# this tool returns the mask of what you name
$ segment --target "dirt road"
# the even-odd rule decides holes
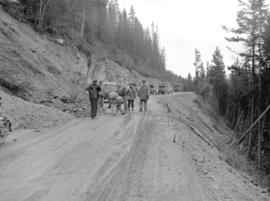
[[[121,116],[102,115],[97,120],[85,119],[77,119],[59,128],[37,131],[25,131],[11,135],[7,143],[0,147],[0,201],[179,201],[254,201],[268,200],[266,193],[262,193],[262,189],[252,184],[221,160],[219,152],[214,148],[209,146],[194,134],[183,122],[173,120],[168,127],[167,116],[162,105],[158,103],[158,97],[151,98],[149,110],[145,113],[136,112]],[[193,101],[187,98],[182,101]],[[16,142],[12,141],[16,138]]]

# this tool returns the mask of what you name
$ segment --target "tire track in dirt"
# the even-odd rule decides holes
[[[72,196],[68,196],[72,191],[64,193],[64,189],[71,188],[76,189],[79,183],[88,186],[90,181],[84,181],[85,178],[91,178],[91,169],[95,168],[98,164],[97,162],[94,167],[91,167],[91,157],[96,153],[103,157],[111,150],[106,150],[108,145],[113,146],[112,138],[111,136],[123,120],[118,118],[112,118],[109,116],[100,118],[94,121],[88,119],[68,125],[66,129],[62,128],[52,132],[46,133],[40,136],[36,136],[32,139],[14,145],[10,144],[7,152],[0,152],[1,161],[6,161],[0,164],[1,174],[0,183],[2,187],[0,191],[0,200],[7,200],[16,201],[19,195],[21,200],[30,200],[34,197],[38,200],[79,200],[71,198],[83,192],[83,188],[77,190],[78,193],[72,193]],[[39,194],[40,190],[47,193]],[[65,182],[61,185],[58,185],[62,182]],[[12,193],[15,189],[16,193]],[[74,177],[73,181],[70,180]],[[70,184],[67,180],[71,181]]]
[[[140,121],[137,126],[137,130],[135,132],[134,140],[130,149],[123,157],[119,163],[114,167],[107,178],[94,186],[90,187],[86,197],[85,201],[91,200],[92,201],[96,201],[119,200],[123,200],[123,198],[130,187],[130,184],[133,178],[134,177],[129,174],[133,174],[138,168],[138,164],[142,164],[142,160],[138,160],[138,156],[143,155],[139,153],[146,152],[148,145],[146,144],[150,141],[145,139],[147,137],[143,131],[145,127],[146,122],[150,119],[145,115],[143,115]]]
[[[154,104],[155,110],[149,111],[142,116],[134,136],[134,140],[131,147],[123,157],[118,158],[113,155],[109,163],[114,164],[114,167],[104,175],[100,171],[96,176],[96,183],[89,188],[84,201],[131,201],[135,200],[146,201],[150,201],[177,200],[181,198],[185,201],[197,201],[198,196],[202,198],[201,200],[208,201],[212,200],[206,192],[204,194],[202,185],[199,181],[194,169],[187,167],[192,163],[188,160],[188,156],[176,145],[171,142],[176,131],[168,128],[166,116],[161,113],[162,108]],[[116,164],[112,161],[117,159],[119,160]],[[130,130],[125,131],[130,133]],[[109,164],[104,164],[105,167]]]

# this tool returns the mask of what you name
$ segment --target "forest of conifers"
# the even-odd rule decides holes
[[[243,1],[239,0],[239,11],[236,17],[237,24],[237,28],[229,28],[224,26],[223,28],[230,37],[225,38],[232,43],[238,43],[242,45],[242,51],[238,53],[238,57],[233,65],[228,67],[229,75],[226,71],[222,53],[218,47],[214,52],[211,61],[207,63],[205,71],[200,52],[195,49],[195,63],[196,74],[193,80],[189,74],[186,86],[187,90],[193,90],[215,105],[220,115],[224,116],[228,121],[230,126],[235,130],[236,136],[235,147],[241,143],[244,145],[241,152],[246,154],[251,159],[256,162],[257,166],[265,170],[267,174],[270,174],[270,138],[269,134],[270,128],[270,105],[270,16],[269,9],[265,0],[251,0]]]
[[[103,45],[105,50],[109,50],[109,55],[120,64],[130,69],[134,69],[147,76],[156,77],[160,79],[177,83],[182,79],[166,69],[165,49],[160,46],[158,29],[153,23],[150,29],[143,27],[136,15],[132,6],[129,11],[124,10],[120,10],[119,5],[117,0],[31,0],[20,0],[18,6],[6,7],[6,9],[10,14],[19,19],[31,24],[37,31],[44,32],[63,38],[67,41],[75,43],[77,47],[89,56],[91,56],[91,50],[88,45],[95,45],[98,43]]]

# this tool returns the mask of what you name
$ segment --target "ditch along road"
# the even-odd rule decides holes
[[[10,136],[6,144],[0,147],[0,201],[254,201],[269,200],[266,193],[263,193],[261,188],[251,183],[239,173],[231,168],[221,159],[220,154],[215,148],[211,147],[201,139],[183,122],[172,120],[168,127],[168,119],[164,107],[160,102],[160,97],[151,97],[148,111],[141,113],[136,110],[123,116],[113,116],[105,113],[94,120],[88,119],[77,119],[61,127],[32,131],[21,131]],[[186,93],[184,98],[178,98],[179,104],[191,104],[194,94]],[[170,100],[176,96],[168,96],[163,98]],[[183,107],[183,111],[189,108]]]

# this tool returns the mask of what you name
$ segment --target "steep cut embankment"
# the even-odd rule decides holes
[[[83,90],[89,80],[94,79],[99,79],[105,81],[117,81],[123,84],[130,82],[139,82],[143,77],[135,71],[129,70],[119,65],[111,59],[105,54],[106,50],[92,46],[92,62],[82,53],[70,45],[66,44],[62,46],[54,42],[56,39],[46,35],[41,35],[37,33],[28,26],[14,19],[4,12],[0,6],[0,90],[19,97],[31,102],[44,104],[48,106],[53,106],[63,111],[68,111],[83,116],[87,115],[88,105],[87,93]],[[159,82],[157,79],[147,78],[149,82],[157,84]],[[6,94],[1,95],[5,97],[3,101],[8,106],[8,102],[5,98]],[[7,115],[12,113],[7,111]],[[11,115],[11,118],[16,118]]]
[[[233,138],[235,134],[232,130],[228,128],[224,119],[218,115],[211,105],[205,101],[200,97],[193,93],[185,92],[187,93],[181,93],[175,96],[163,97],[160,98],[160,102],[164,105],[167,104],[171,110],[171,117],[176,120],[184,123],[191,132],[195,135],[199,133],[202,136],[214,147],[216,147],[221,153],[220,158],[225,161],[232,167],[243,172],[243,176],[257,185],[261,184],[264,186],[268,186],[269,182],[269,177],[262,178],[252,164],[252,163],[247,160],[243,154],[241,154],[236,150],[232,148]]]

